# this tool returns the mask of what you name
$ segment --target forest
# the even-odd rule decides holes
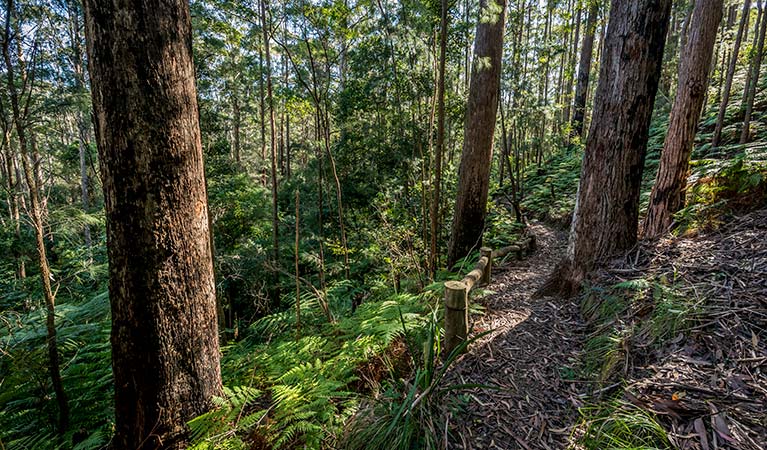
[[[0,0],[0,450],[173,449],[605,449],[762,450],[767,440],[767,0]]]

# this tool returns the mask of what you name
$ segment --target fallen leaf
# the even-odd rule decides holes
[[[697,418],[694,422],[694,426],[695,430],[699,437],[702,450],[709,450],[709,445],[706,431],[704,423],[701,418]]]
[[[725,419],[721,413],[713,416],[712,421],[714,428],[718,435],[729,442],[735,442],[734,438],[731,435]]]
[[[751,330],[752,338],[752,343],[754,348],[757,349],[758,349],[759,341],[759,337],[752,331]]]

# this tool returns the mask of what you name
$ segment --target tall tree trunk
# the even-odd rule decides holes
[[[284,99],[283,106],[283,120],[285,128],[284,145],[284,163],[281,158],[281,174],[289,180],[291,176],[291,148],[290,125],[291,118],[287,98]],[[289,62],[287,56],[283,54],[284,85],[284,89],[289,89]],[[287,42],[287,23],[283,23],[283,36]],[[342,78],[346,76],[342,72]]]
[[[262,186],[266,187],[267,183],[267,178],[265,166],[266,162],[266,95],[264,79],[265,78],[263,48],[264,42],[262,42],[258,49],[259,73],[259,116],[261,144],[260,152],[261,166],[260,166]]]
[[[689,164],[689,160],[706,91],[718,25],[722,21],[723,9],[723,0],[697,0],[693,12],[689,38],[682,54],[678,77],[679,83],[669,122],[669,127],[661,157],[659,169],[650,199],[648,213],[643,225],[644,238],[656,237],[666,232],[671,225],[674,213],[683,208],[685,199],[685,190]]]
[[[722,131],[730,96],[732,83],[735,72],[743,35],[750,13],[750,0],[745,0],[743,7],[742,14],[727,71],[726,78],[723,90],[714,132],[712,139],[712,144],[715,148],[720,145]]]
[[[87,135],[88,135],[87,123],[81,113],[78,117],[78,128],[79,138],[78,147],[80,170],[81,204],[84,212],[88,213],[90,206],[88,189],[89,185],[87,158],[86,154],[88,147]],[[92,239],[89,225],[86,223],[83,227],[83,233],[86,246],[90,249]]]
[[[34,228],[40,273],[46,305],[46,321],[48,360],[48,366],[59,410],[59,433],[63,433],[68,428],[69,422],[69,407],[67,397],[63,388],[57,343],[57,332],[55,324],[55,297],[51,284],[52,276],[47,257],[44,236],[44,225],[41,208],[40,195],[40,186],[34,176],[33,170],[30,166],[26,149],[27,145],[20,131],[18,134],[21,160],[25,179],[29,187],[29,194],[32,224]]]
[[[740,112],[744,113],[746,109],[747,98],[751,83],[751,79],[754,67],[756,52],[758,45],[759,32],[764,10],[762,0],[757,0],[757,18],[754,29],[751,51],[749,57],[749,67],[744,84],[744,89],[741,101]]]
[[[123,449],[180,449],[186,447],[187,421],[212,407],[212,398],[221,393],[215,283],[192,52],[192,33],[189,3],[182,0],[111,1],[85,0],[86,31],[94,110],[106,209],[112,319],[112,362],[115,386],[115,432],[112,447]]]
[[[448,0],[441,0],[440,43],[440,50],[437,87],[437,137],[434,158],[434,166],[431,202],[430,207],[430,255],[429,266],[431,280],[436,275],[438,259],[437,243],[438,237],[439,210],[442,176],[442,157],[444,152],[445,136],[445,75],[448,17]]]
[[[271,290],[272,294],[272,301],[274,305],[279,305],[280,292],[279,287],[279,230],[278,207],[278,189],[277,166],[275,117],[273,95],[269,30],[269,22],[267,22],[269,14],[269,0],[260,0],[261,12],[262,35],[264,44],[265,66],[266,72],[265,76],[266,80],[266,106],[268,110],[270,133],[271,190],[272,198],[273,253],[272,258],[274,280],[273,281],[274,285]]]
[[[300,338],[301,330],[301,320],[300,297],[300,283],[299,260],[299,237],[300,215],[300,196],[299,191],[297,188],[295,191],[295,244],[294,263],[296,290],[295,311],[296,309],[296,332],[297,338]]]
[[[595,97],[593,118],[585,151],[567,255],[541,292],[557,291],[570,294],[576,292],[586,274],[604,259],[634,246],[637,239],[639,197],[651,116],[658,86],[666,34],[670,14],[671,0],[612,0],[609,24],[606,32],[600,75]]]
[[[762,11],[762,19],[758,33],[758,42],[756,47],[752,66],[750,69],[751,79],[747,86],[748,90],[746,101],[746,106],[744,114],[744,119],[739,142],[742,144],[749,142],[750,138],[750,124],[752,116],[755,97],[759,82],[761,73],[761,66],[764,53],[765,32],[767,31],[767,22]]]
[[[587,22],[582,44],[573,109],[574,109],[572,125],[572,136],[583,138],[584,125],[586,102],[589,89],[589,83],[593,53],[594,41],[596,22],[599,12],[599,5],[597,0],[589,0],[590,4],[588,14]]]
[[[452,267],[458,260],[466,256],[474,248],[479,248],[484,230],[493,142],[497,111],[502,57],[506,0],[480,0],[479,19],[474,47],[474,61],[472,68],[464,136],[464,142],[459,172],[459,182],[448,256],[448,266]]]
[[[569,122],[571,118],[571,110],[573,94],[573,77],[576,69],[575,65],[578,60],[578,53],[580,38],[582,7],[580,4],[580,0],[575,0],[577,11],[574,21],[575,26],[574,37],[572,43],[572,48],[570,62],[567,74],[566,88],[566,92],[564,100],[565,106],[564,121]]]
[[[318,163],[318,175],[317,179],[318,193],[318,233],[319,255],[319,278],[321,290],[324,292],[326,287],[325,276],[324,241],[324,181],[323,154],[320,135],[321,131],[319,105],[317,103],[315,115],[315,134],[316,156]]]
[[[77,3],[67,4],[71,30],[71,47],[76,94],[81,95],[88,94],[85,82],[84,54],[80,32],[80,12]],[[83,211],[88,214],[90,208],[89,195],[89,182],[87,156],[89,144],[89,133],[90,119],[88,111],[79,110],[77,114],[78,147],[80,171],[81,200]],[[91,231],[89,225],[85,224],[82,229],[86,246],[90,249],[91,245]]]
[[[59,412],[58,431],[62,435],[69,426],[69,405],[63,386],[60,368],[55,321],[55,298],[51,285],[51,273],[48,262],[44,238],[44,228],[39,185],[29,161],[27,134],[27,125],[31,95],[34,83],[34,77],[28,75],[21,54],[19,58],[20,64],[21,87],[28,92],[19,92],[16,84],[15,67],[10,53],[12,36],[11,29],[12,16],[16,13],[14,0],[7,0],[2,52],[5,64],[8,97],[10,102],[12,118],[16,131],[24,177],[29,190],[29,194],[31,219],[35,234],[40,274],[46,306],[46,323],[48,359],[48,369],[55,395]],[[20,55],[22,43],[15,42]],[[14,33],[18,39],[19,33]]]
[[[687,12],[685,18],[681,27],[680,46],[683,49],[687,47],[687,42],[689,38],[689,33],[691,22],[692,15],[694,8],[694,3],[698,0],[694,0],[692,5],[688,5]],[[716,33],[716,28],[718,28],[718,24],[715,28],[715,35]],[[681,57],[680,59],[680,66],[681,64]]]

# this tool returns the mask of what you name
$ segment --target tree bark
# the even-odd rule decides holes
[[[744,119],[739,143],[744,144],[750,141],[750,124],[752,116],[756,92],[760,78],[761,66],[764,53],[765,32],[767,31],[767,21],[764,16],[766,16],[760,7],[762,19],[758,33],[758,42],[755,51],[753,63],[750,69],[750,82],[747,84],[748,92],[746,99],[746,105],[744,115]]]
[[[10,123],[8,123],[3,137],[5,145],[5,164],[7,175],[7,187],[9,195],[9,204],[10,218],[14,228],[14,234],[16,242],[20,244],[21,240],[21,226],[19,200],[21,193],[20,180],[18,176],[14,177],[15,173],[14,163],[15,157],[12,147]],[[15,245],[12,253],[14,258],[17,262],[16,271],[16,279],[22,279],[26,278],[26,266],[23,255],[20,249],[20,245]]]
[[[68,20],[70,19],[72,63],[75,81],[76,95],[87,95],[87,90],[85,78],[84,55],[80,23],[81,13],[78,2],[67,3]],[[81,200],[83,212],[88,213],[90,208],[89,195],[89,187],[90,183],[88,172],[87,156],[89,144],[89,133],[90,119],[88,111],[78,108],[77,114],[78,142],[78,147],[80,170]],[[85,243],[89,250],[91,246],[91,233],[89,225],[85,224],[82,229]]]
[[[438,65],[437,98],[437,132],[436,147],[434,157],[434,166],[432,190],[430,209],[430,257],[429,261],[430,277],[433,280],[436,273],[438,260],[438,251],[437,247],[438,237],[439,210],[442,178],[442,159],[445,143],[445,75],[448,19],[448,0],[441,0],[440,43],[440,53]]]
[[[576,63],[577,63],[580,38],[582,7],[580,4],[580,0],[575,0],[575,7],[577,10],[574,21],[575,28],[570,61],[567,73],[566,88],[566,93],[564,99],[565,106],[564,119],[565,122],[569,122],[571,118],[571,110],[573,95],[573,79]]]
[[[274,285],[271,290],[272,294],[272,304],[279,305],[280,292],[279,285],[279,269],[280,265],[279,256],[279,229],[278,206],[278,185],[279,181],[277,175],[277,159],[275,119],[273,95],[270,42],[267,18],[269,15],[269,7],[268,0],[261,0],[260,4],[261,12],[262,35],[264,44],[265,63],[266,75],[266,106],[268,110],[270,135],[271,190],[272,198],[273,253],[272,258],[274,277],[273,281]]]
[[[747,72],[744,84],[744,89],[741,101],[740,112],[744,113],[746,109],[746,105],[751,82],[752,73],[753,73],[756,49],[758,45],[759,32],[764,9],[762,0],[757,0],[757,19],[754,28],[753,38],[751,50],[751,54],[749,56],[749,69]]]
[[[485,221],[494,132],[496,119],[500,81],[506,4],[505,0],[480,0],[480,9],[474,48],[474,54],[466,117],[463,149],[459,171],[459,183],[448,255],[448,266],[452,267],[458,260],[466,256],[474,248],[480,248]]]
[[[295,191],[295,247],[294,262],[296,289],[296,298],[295,302],[296,316],[296,329],[297,339],[300,339],[301,327],[300,291],[299,253],[299,237],[300,215],[300,196],[299,191],[297,188]]]
[[[239,94],[235,87],[235,91],[232,95],[232,135],[233,141],[232,145],[233,157],[234,162],[239,166],[241,165],[241,127],[242,121]]]
[[[190,4],[181,0],[114,1],[85,0],[86,32],[98,148],[102,170],[106,214],[112,315],[112,362],[115,386],[115,431],[113,449],[185,449],[188,420],[210,409],[212,397],[221,393],[215,286],[192,51]]]
[[[575,293],[586,274],[606,258],[632,247],[637,239],[639,197],[651,116],[658,85],[672,0],[612,0],[609,24],[606,32],[599,81],[595,95],[593,118],[585,151],[567,255],[541,292]]]
[[[644,238],[651,238],[659,236],[666,232],[672,224],[673,214],[684,207],[686,182],[688,174],[689,160],[706,91],[718,25],[721,21],[723,13],[723,0],[697,0],[693,11],[689,38],[683,51],[678,75],[679,83],[669,122],[669,127],[665,142],[655,183],[650,198],[648,213],[643,225]]]
[[[587,22],[584,34],[579,65],[574,103],[574,109],[572,125],[572,136],[583,138],[584,123],[586,103],[589,87],[589,83],[593,51],[596,22],[599,12],[598,1],[594,0],[590,0]]]
[[[750,15],[750,0],[745,0],[735,42],[733,48],[728,67],[727,73],[723,90],[716,123],[714,133],[712,139],[712,144],[715,148],[720,145],[725,116],[730,97],[732,83],[737,63],[739,52],[741,45],[742,39],[747,22]]]

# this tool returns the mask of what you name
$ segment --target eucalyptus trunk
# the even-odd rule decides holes
[[[444,153],[445,141],[445,75],[448,19],[448,0],[441,0],[440,45],[440,53],[438,65],[437,98],[437,132],[436,147],[434,157],[434,166],[432,192],[430,208],[430,255],[429,266],[431,280],[436,274],[438,259],[438,231],[442,174],[442,157]]]
[[[263,45],[264,43],[266,91],[266,106],[268,113],[270,140],[270,166],[272,205],[273,249],[272,259],[273,269],[272,304],[279,306],[280,291],[279,286],[279,268],[280,264],[279,257],[279,234],[278,201],[277,150],[273,91],[271,57],[268,16],[269,18],[269,0],[261,0],[260,5]]]
[[[481,0],[478,24],[474,47],[474,62],[472,68],[464,135],[464,142],[459,171],[459,182],[448,255],[448,266],[452,267],[458,260],[468,255],[472,250],[481,246],[482,234],[484,230],[495,124],[498,106],[506,5],[505,0]]]
[[[712,140],[712,144],[715,148],[720,145],[722,132],[727,109],[729,103],[733,79],[736,68],[742,40],[744,32],[750,13],[750,0],[745,0],[737,33],[728,66],[720,104]]]
[[[569,294],[576,292],[587,273],[607,258],[632,247],[637,240],[640,189],[653,106],[658,87],[672,0],[612,0],[609,23],[605,36],[603,56],[595,98],[593,117],[584,156],[567,254],[564,260],[542,291],[557,291]]]
[[[69,406],[67,397],[63,387],[57,342],[57,332],[55,322],[55,296],[51,284],[51,272],[46,252],[44,233],[44,225],[40,193],[41,187],[30,163],[30,157],[28,149],[28,137],[29,103],[34,83],[34,68],[28,72],[21,56],[21,43],[14,39],[14,34],[18,40],[18,33],[11,34],[12,15],[16,13],[14,0],[7,0],[2,50],[6,70],[7,92],[11,108],[12,120],[15,127],[24,179],[28,187],[30,219],[34,230],[40,276],[46,307],[46,340],[48,355],[47,365],[58,408],[58,433],[63,434],[69,426]],[[15,43],[18,53],[18,67],[22,91],[18,90],[15,72],[17,68],[10,54],[12,39]],[[17,172],[17,180],[21,178]]]
[[[106,211],[112,321],[112,361],[115,389],[115,432],[111,446],[122,449],[186,449],[187,421],[211,409],[213,397],[221,394],[216,299],[211,240],[192,52],[192,35],[189,3],[181,0],[114,1],[85,0],[86,31],[98,147],[101,164]]]
[[[578,71],[577,81],[574,102],[574,109],[572,125],[572,135],[583,138],[586,103],[589,89],[589,83],[593,53],[596,22],[599,13],[598,2],[595,0],[590,0],[587,22],[584,34]]]
[[[761,72],[761,66],[764,55],[765,32],[767,31],[767,21],[764,16],[764,12],[760,10],[762,18],[758,34],[758,41],[753,58],[753,63],[750,68],[750,81],[747,85],[748,92],[745,101],[745,106],[744,119],[739,143],[744,144],[750,141],[750,125],[752,117],[754,104],[756,93],[760,78]]]
[[[689,161],[708,83],[709,74],[718,25],[723,16],[723,0],[697,0],[692,14],[690,34],[682,53],[678,77],[679,85],[671,113],[668,130],[655,183],[652,189],[647,216],[643,225],[644,237],[648,238],[660,236],[669,229],[673,220],[673,214],[684,207]]]

